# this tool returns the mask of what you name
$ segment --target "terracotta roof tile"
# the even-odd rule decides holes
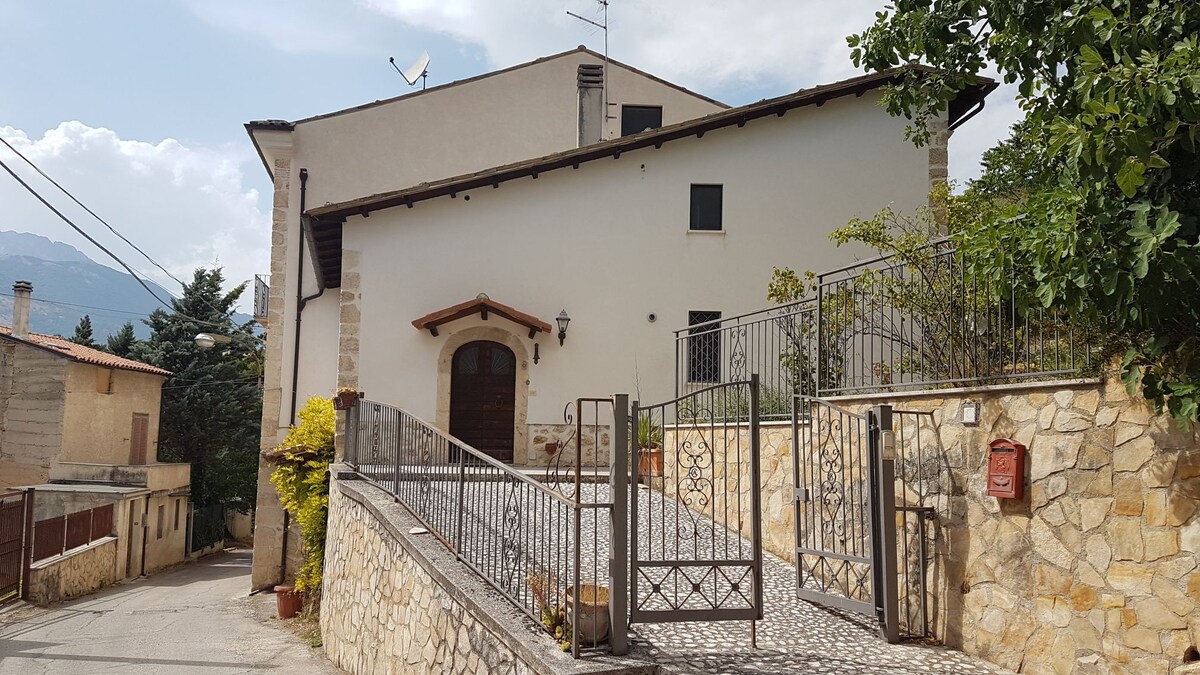
[[[11,328],[7,326],[0,326],[0,336],[37,346],[75,361],[95,365],[138,372],[141,372],[169,377],[174,373],[141,362],[116,356],[100,350],[76,344],[64,338],[34,333],[30,333],[25,339],[16,338],[11,335]]]

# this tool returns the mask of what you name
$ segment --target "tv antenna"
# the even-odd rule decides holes
[[[406,70],[402,71],[395,64],[394,57],[389,57],[389,62],[392,66],[404,79],[409,86],[414,86],[419,78],[421,80],[422,90],[425,90],[428,73],[427,68],[430,62],[430,58],[427,52],[423,51],[420,57]]]
[[[567,10],[566,14],[602,30],[604,35],[604,49],[603,53],[604,57],[603,82],[602,81],[605,116],[609,119],[615,119],[609,114],[608,87],[608,77],[607,73],[608,63],[608,12],[609,0],[597,0],[598,5],[602,8],[603,16],[602,23]]]

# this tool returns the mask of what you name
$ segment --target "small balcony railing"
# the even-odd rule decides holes
[[[254,284],[254,319],[265,327],[267,319],[269,306],[269,275],[255,275]]]

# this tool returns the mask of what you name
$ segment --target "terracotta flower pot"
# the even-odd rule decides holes
[[[359,396],[359,392],[355,391],[340,391],[335,394],[333,401],[335,410],[350,410],[358,400]]]
[[[638,451],[638,473],[640,477],[646,478],[661,477],[663,474],[663,450],[660,446],[659,448],[640,448]]]
[[[581,646],[596,644],[607,639],[610,627],[609,606],[609,595],[607,587],[590,584],[581,584],[577,619],[574,614],[573,603],[573,588],[568,588],[564,594],[564,609],[567,622],[571,624]]]
[[[303,607],[304,597],[304,593],[295,590],[294,586],[288,585],[279,585],[274,587],[277,601],[277,612],[280,619],[289,619],[298,615],[301,611]]]

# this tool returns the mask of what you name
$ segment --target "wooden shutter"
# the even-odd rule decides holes
[[[134,413],[132,419],[130,464],[137,465],[141,465],[146,464],[147,459],[149,420],[148,414],[142,413]]]

